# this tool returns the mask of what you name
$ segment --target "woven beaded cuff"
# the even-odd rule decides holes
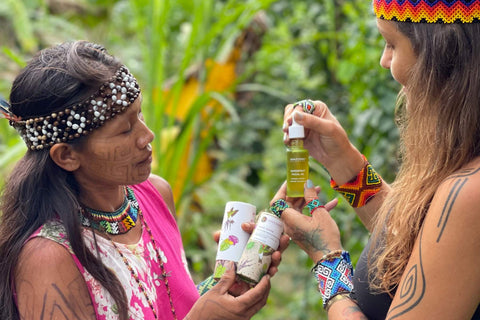
[[[196,286],[198,292],[200,296],[206,293],[218,283],[218,281],[214,279],[213,275],[204,280]]]
[[[284,199],[278,199],[271,205],[270,210],[273,213],[278,217],[280,218],[284,210],[288,208],[289,207],[287,203]]]
[[[330,183],[331,187],[342,195],[349,203],[352,207],[356,208],[361,207],[368,203],[380,190],[382,185],[382,179],[368,162],[366,158],[362,155],[365,161],[365,165],[358,174],[358,175],[348,182],[340,186],[339,187],[332,177]]]
[[[325,308],[331,298],[343,292],[353,292],[353,267],[351,263],[350,256],[347,251],[335,251],[321,258],[312,270],[318,282],[318,290],[321,292],[323,301],[323,307]]]

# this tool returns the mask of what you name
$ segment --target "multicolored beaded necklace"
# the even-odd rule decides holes
[[[90,227],[96,230],[113,235],[123,234],[127,232],[136,225],[139,210],[138,203],[132,189],[128,187],[125,187],[125,198],[123,203],[120,208],[113,212],[106,212],[92,209],[84,206],[82,209],[82,225],[86,227]]]
[[[119,209],[112,213],[99,211],[88,208],[83,208],[83,214],[82,223],[83,225],[105,233],[107,237],[110,241],[137,284],[140,290],[144,295],[151,309],[155,319],[159,319],[152,301],[149,296],[135,269],[131,266],[128,260],[121,251],[112,239],[109,234],[116,234],[125,233],[134,226],[139,216],[142,224],[147,232],[153,245],[157,258],[159,262],[162,276],[168,296],[173,319],[177,320],[177,317],[171,294],[171,290],[169,285],[168,276],[156,242],[153,236],[152,232],[144,218],[140,209],[136,198],[132,189],[125,186],[126,194],[124,203]],[[92,221],[85,217],[85,212],[95,219]],[[122,221],[130,219],[133,223],[126,224]],[[114,217],[123,216],[123,219],[115,219]],[[122,232],[112,233],[115,230],[122,230]]]

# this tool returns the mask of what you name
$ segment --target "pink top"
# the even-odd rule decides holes
[[[178,319],[183,319],[199,296],[188,269],[180,233],[175,220],[156,188],[148,180],[138,185],[132,186],[144,218],[151,230],[166,270],[173,303]],[[146,228],[142,224],[142,236],[138,243],[131,245],[116,243],[118,248],[128,260],[129,265],[134,268],[154,306],[159,319],[173,319],[169,300],[154,247]],[[100,256],[104,264],[114,272],[124,287],[129,303],[129,319],[154,319],[153,313],[144,295],[119,254],[110,241],[100,236],[96,236]],[[31,237],[42,237],[50,239],[62,245],[69,250],[85,280],[96,312],[96,317],[101,320],[118,319],[115,303],[108,292],[86,271],[75,256],[67,239],[65,230],[59,221],[51,221],[40,228]],[[83,229],[84,242],[90,250],[95,253],[93,234],[89,229]]]

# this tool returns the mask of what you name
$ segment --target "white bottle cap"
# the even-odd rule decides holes
[[[292,125],[290,126],[288,130],[289,134],[289,138],[292,139],[304,138],[305,137],[304,128],[303,126],[296,123],[295,118],[296,113],[298,113],[298,111],[294,111],[292,118]]]

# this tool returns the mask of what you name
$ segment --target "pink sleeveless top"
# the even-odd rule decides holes
[[[180,233],[175,220],[156,188],[148,180],[140,184],[132,186],[144,218],[151,230],[165,268],[171,293],[172,302],[178,319],[183,319],[199,296],[188,269]],[[167,293],[161,270],[154,247],[146,228],[142,225],[142,236],[138,243],[131,245],[116,243],[117,247],[128,260],[129,265],[134,269],[154,306],[158,319],[173,319],[170,303],[170,299]],[[144,295],[119,254],[110,241],[100,236],[96,236],[100,256],[104,264],[114,272],[124,287],[129,303],[129,319],[154,319],[154,315]],[[42,237],[50,239],[62,245],[69,250],[73,258],[85,280],[96,312],[96,317],[101,320],[118,319],[115,302],[110,295],[83,267],[75,256],[67,239],[65,230],[59,221],[52,221],[44,225],[30,237]],[[93,234],[90,230],[84,229],[83,234],[87,247],[95,254],[95,247]]]

